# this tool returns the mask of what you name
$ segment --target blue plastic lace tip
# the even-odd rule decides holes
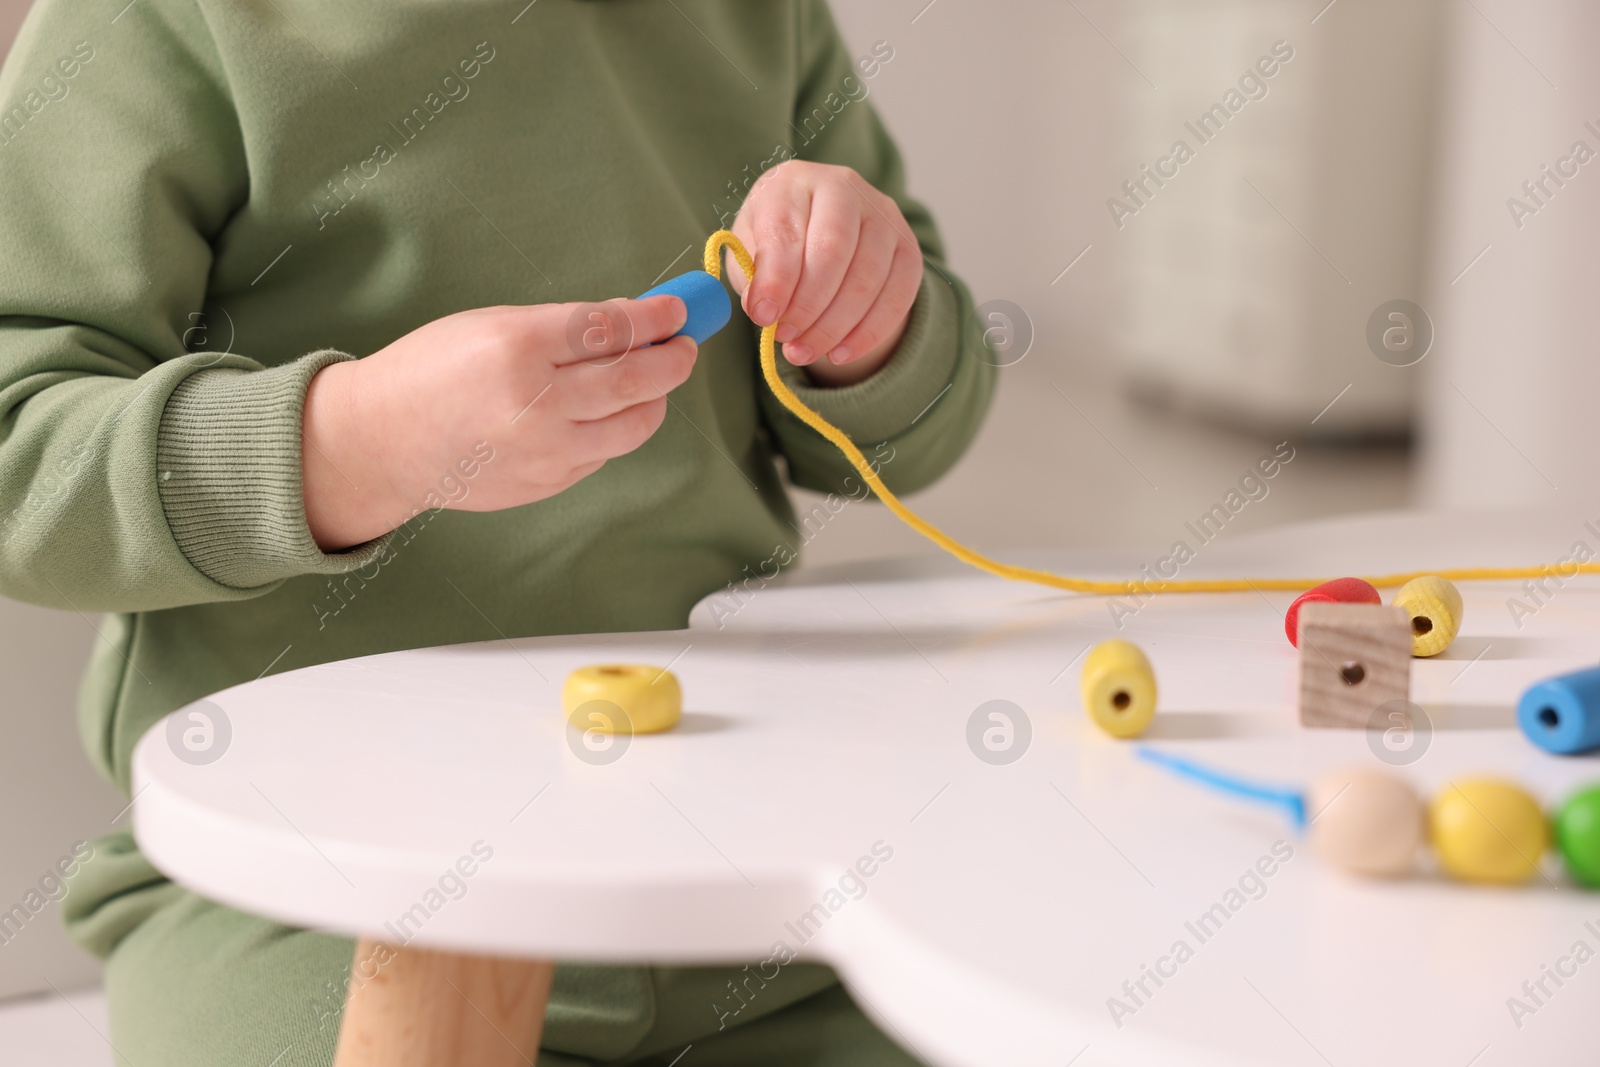
[[[689,336],[698,344],[702,344],[726,326],[732,315],[732,303],[727,289],[721,280],[702,270],[695,270],[670,279],[642,294],[639,299],[660,295],[674,295],[683,300],[687,310],[687,319],[684,326],[675,336]]]
[[[1223,794],[1278,807],[1284,811],[1297,831],[1303,831],[1308,823],[1303,795],[1298,791],[1257,782],[1201,764],[1194,761],[1140,745],[1136,751],[1139,757]]]

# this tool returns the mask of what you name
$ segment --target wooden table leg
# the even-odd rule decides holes
[[[553,962],[468,955],[396,946],[364,938],[356,944],[334,1067],[527,1067],[535,1062],[554,968]]]

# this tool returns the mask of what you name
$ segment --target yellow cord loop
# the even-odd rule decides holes
[[[760,335],[760,364],[765,381],[782,406],[838,448],[882,503],[903,522],[958,559],[998,577],[1082,593],[1111,596],[1168,593],[1236,592],[1257,590],[1302,591],[1331,579],[1327,578],[1300,578],[1124,581],[1083,579],[997,562],[961,544],[912,511],[884,484],[865,456],[846,434],[809,407],[782,379],[777,372],[775,324],[764,327]],[[1545,577],[1554,567],[1480,568],[1409,572],[1364,578],[1377,588],[1399,587],[1418,577],[1433,575],[1452,581],[1497,580]],[[747,249],[733,233],[723,229],[710,236],[705,249],[704,268],[715,277],[722,279],[722,250],[730,250],[747,279],[753,280],[756,264]],[[1576,573],[1600,573],[1600,562],[1566,564],[1559,569],[1563,577]]]

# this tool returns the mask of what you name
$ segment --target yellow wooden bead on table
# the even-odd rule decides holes
[[[1463,602],[1459,591],[1451,582],[1436,576],[1425,576],[1411,580],[1396,592],[1392,604],[1405,611],[1411,628],[1413,657],[1427,657],[1439,654],[1448,648],[1458,633],[1463,613]]]
[[[1425,834],[1424,803],[1409,783],[1396,775],[1369,769],[1355,769],[1327,774],[1313,784],[1306,797],[1307,813],[1313,818],[1309,830],[1311,848],[1321,859],[1346,872],[1368,877],[1399,877],[1413,872]]]
[[[682,690],[676,676],[663,668],[634,664],[605,664],[579,668],[568,675],[562,691],[563,710],[570,720],[583,709],[582,722],[575,723],[579,728],[601,733],[632,734],[654,733],[670,729],[680,721],[682,710]]]
[[[1450,875],[1464,881],[1507,884],[1525,882],[1536,874],[1538,861],[1548,845],[1549,835],[1546,816],[1537,800],[1512,782],[1485,778],[1456,781],[1445,785],[1432,800],[1428,811],[1430,836],[1441,866]]]
[[[1115,738],[1131,738],[1141,735],[1152,721],[1156,711],[1157,689],[1154,674],[1148,659],[1136,645],[1121,639],[1110,639],[1094,647],[1086,657],[1080,680],[1080,688],[1085,709],[1096,725]]]

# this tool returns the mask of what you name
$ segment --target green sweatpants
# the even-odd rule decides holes
[[[346,939],[290,928],[219,905],[167,884],[160,891],[165,901],[117,943],[106,962],[111,1034],[119,1067],[330,1067],[353,943]],[[704,982],[673,980],[693,975],[693,971],[558,965],[538,1067],[576,1067],[600,1063],[687,1067],[915,1067],[919,1062],[897,1047],[857,1009],[826,967],[796,963],[784,968],[784,987],[773,984],[775,1010],[718,1032],[706,1022],[714,1017],[703,997]],[[616,1018],[605,1016],[606,990],[632,974],[652,988],[615,991]],[[582,1003],[584,1016],[562,1008]]]

